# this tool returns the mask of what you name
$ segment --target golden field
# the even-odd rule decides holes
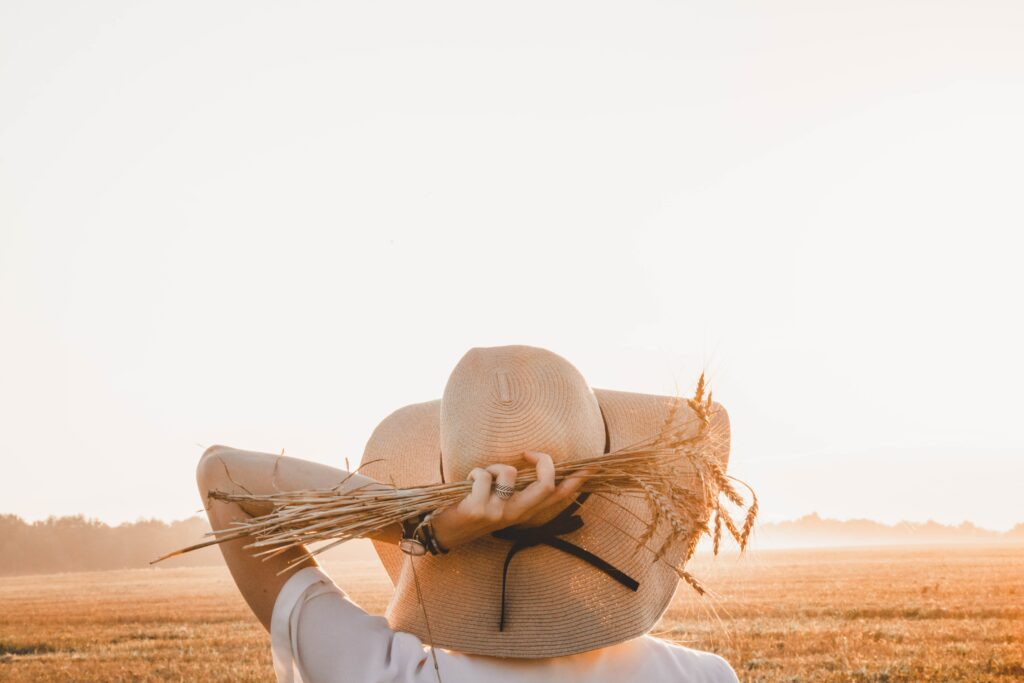
[[[717,595],[701,600],[683,588],[655,631],[686,646],[715,651],[730,660],[743,681],[1024,681],[1024,545],[780,551],[754,551],[743,557],[697,558],[689,567]],[[249,612],[224,567],[130,570],[0,578],[0,681],[272,681],[268,637]],[[390,583],[374,562],[352,562],[325,565],[336,581],[369,611],[381,613],[390,595]]]

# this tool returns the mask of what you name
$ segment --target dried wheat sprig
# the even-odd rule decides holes
[[[676,572],[678,576],[694,589],[701,596],[705,595],[706,591],[704,587],[693,575],[681,568],[677,567]]]
[[[752,501],[740,530],[718,501],[720,495],[741,508],[744,502],[731,481],[750,486],[725,474],[714,452],[720,435],[712,428],[713,397],[701,375],[693,397],[686,401],[693,415],[688,420],[676,420],[682,400],[673,401],[659,433],[613,452],[558,464],[555,468],[556,481],[585,470],[589,471],[581,491],[622,496],[636,495],[646,499],[651,515],[637,545],[645,548],[663,521],[670,531],[654,554],[657,562],[677,540],[686,543],[684,563],[691,557],[702,534],[714,535],[714,553],[718,554],[722,524],[744,550],[757,514],[757,498],[751,489]],[[355,538],[366,537],[422,513],[458,503],[471,491],[472,481],[399,488],[372,483],[345,491],[341,490],[351,475],[327,490],[290,491],[261,494],[210,491],[210,498],[233,502],[270,502],[273,511],[206,534],[213,539],[167,554],[154,562],[229,540],[247,537],[256,557],[272,557],[294,547],[320,541],[331,542],[292,561],[283,572],[333,546]],[[517,478],[516,488],[521,490],[536,480],[536,471],[522,471]],[[703,595],[704,590],[693,576],[676,567],[681,578]],[[708,525],[711,513],[715,513],[714,532]],[[689,484],[696,478],[696,490]]]
[[[674,397],[664,419],[661,430],[661,434],[670,434],[674,425],[677,412],[682,403],[682,399],[679,397]]]
[[[713,555],[716,556],[719,554],[721,535],[722,530],[721,511],[716,507],[715,513],[713,537]]]
[[[756,493],[750,485],[745,482],[734,477],[730,477],[735,481],[739,482],[749,490],[752,501],[746,513],[743,526],[738,541],[741,551],[745,551],[757,515],[759,510],[759,505]]]
[[[736,505],[742,507],[744,503],[743,499],[735,489],[729,480],[729,478],[718,463],[712,461],[708,466],[711,475],[714,479],[717,486],[720,492]]]
[[[741,537],[739,543],[741,551],[745,551],[747,546],[748,540],[753,528],[753,525],[759,510],[757,497],[754,495],[753,500],[747,512],[741,533]]]
[[[660,509],[656,502],[651,497],[644,497],[648,505],[649,517],[644,531],[637,539],[637,548],[639,549],[646,545],[653,536],[657,528],[658,521],[660,520]]]
[[[739,541],[741,535],[729,513],[724,509],[720,507],[719,510],[722,521],[729,533],[735,540]]]

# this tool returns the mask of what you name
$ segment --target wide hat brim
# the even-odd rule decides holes
[[[373,542],[396,589],[385,616],[393,629],[412,633],[435,646],[471,654],[521,658],[538,658],[570,655],[611,645],[648,633],[666,610],[680,581],[676,570],[692,552],[685,542],[672,541],[660,558],[656,556],[671,531],[663,521],[656,527],[654,535],[639,545],[651,517],[648,501],[634,495],[591,495],[578,510],[585,526],[562,537],[608,562],[640,583],[635,593],[575,556],[542,544],[517,552],[507,571],[505,625],[499,631],[503,567],[512,542],[488,536],[451,550],[447,555],[411,557],[392,544]],[[403,407],[385,418],[373,432],[365,449],[360,472],[386,484],[405,487],[440,483],[440,399]],[[667,416],[675,414],[671,424],[698,429],[692,411],[677,397],[594,389],[606,426],[610,452],[636,443],[665,429]],[[727,465],[729,441],[728,414],[716,403],[712,411],[712,424],[723,470]],[[695,476],[694,495],[700,495]]]

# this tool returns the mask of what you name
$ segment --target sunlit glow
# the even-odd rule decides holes
[[[6,3],[0,6],[0,228],[0,510],[32,518],[81,512],[110,521],[185,517],[200,507],[192,472],[203,446],[219,443],[354,465],[375,423],[400,405],[439,397],[450,369],[470,346],[517,343],[546,346],[574,362],[594,386],[657,393],[686,390],[704,369],[733,420],[732,472],[758,486],[765,521],[803,515],[961,522],[1005,530],[1024,517],[1012,501],[1024,476],[1024,437],[1019,429],[1024,339],[1020,314],[1024,159],[1023,14],[1019,2],[935,3],[715,5],[392,3],[146,3]]]

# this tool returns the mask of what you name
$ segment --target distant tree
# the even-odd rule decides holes
[[[171,523],[150,519],[113,526],[82,516],[53,517],[29,524],[16,515],[0,514],[0,575],[65,572],[147,567],[151,561],[166,553],[204,540],[203,536],[210,528],[199,516]],[[160,567],[220,565],[224,561],[218,548],[210,547],[162,562]]]

